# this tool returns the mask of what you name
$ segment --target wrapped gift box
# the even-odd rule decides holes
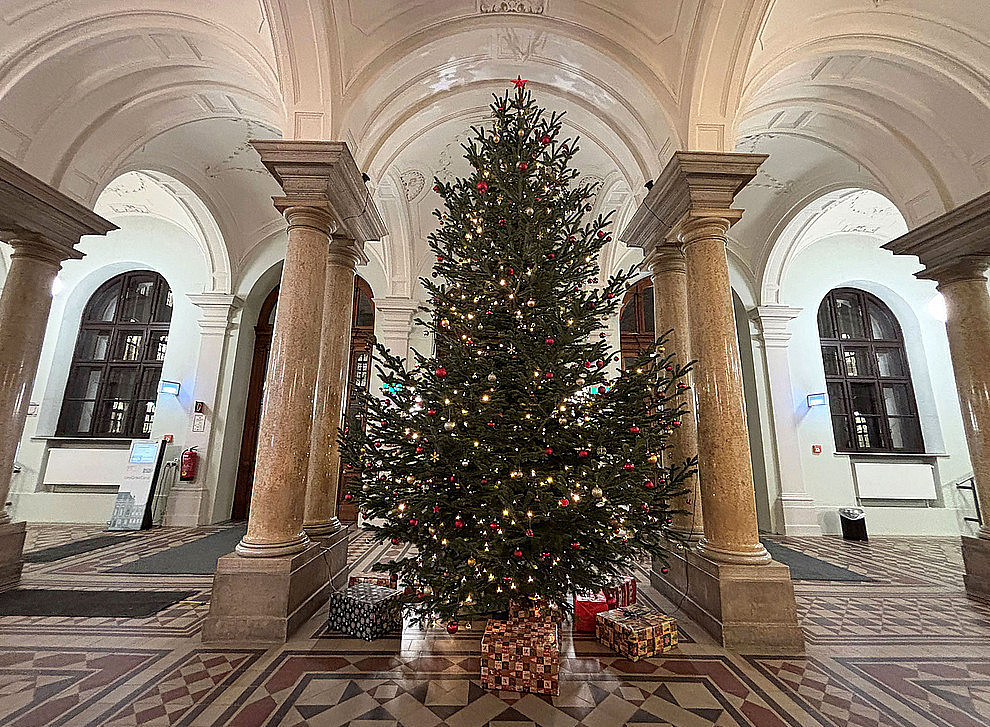
[[[597,615],[596,637],[602,644],[634,661],[669,651],[677,645],[677,629],[675,619],[643,606],[634,605],[602,612]]]
[[[611,608],[615,608],[633,605],[636,603],[637,591],[637,582],[635,578],[627,577],[616,582],[612,585],[603,589],[604,595]]]
[[[574,594],[574,611],[573,630],[577,632],[592,633],[596,631],[597,614],[609,610],[609,605],[603,592],[599,592],[595,594]]]
[[[349,634],[370,641],[402,629],[402,614],[399,600],[400,594],[397,590],[366,583],[359,583],[340,592],[331,594],[329,604],[328,627],[336,631]]]
[[[348,582],[349,587],[362,583],[367,583],[393,589],[397,587],[397,575],[383,572],[367,571],[365,572],[360,572],[350,575]]]
[[[482,685],[489,690],[504,690],[559,695],[559,636],[556,624],[538,620],[503,620],[489,619],[482,641],[481,676]]]
[[[550,623],[559,624],[563,617],[559,608],[543,601],[527,599],[521,599],[517,601],[511,601],[509,605],[508,616],[510,620],[524,621],[531,620],[536,620]]]

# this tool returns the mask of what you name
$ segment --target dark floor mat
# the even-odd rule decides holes
[[[24,561],[30,563],[48,563],[72,556],[90,552],[126,541],[126,536],[101,535],[89,538],[25,553]]]
[[[762,540],[764,545],[774,560],[788,566],[793,580],[833,581],[856,582],[870,582],[874,580],[851,570],[838,566],[769,540]]]
[[[0,593],[0,616],[30,616],[140,618],[149,617],[178,602],[194,595],[198,591],[103,591],[24,589],[17,589]]]
[[[211,575],[215,573],[219,557],[231,553],[246,531],[246,525],[239,525],[212,534],[184,544],[139,559],[115,568],[110,572],[140,574],[174,574]]]

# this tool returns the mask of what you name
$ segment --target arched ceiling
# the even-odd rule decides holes
[[[234,279],[283,227],[268,199],[278,191],[245,142],[258,136],[345,139],[371,182],[391,234],[372,249],[391,282],[390,295],[410,295],[429,260],[424,247],[437,200],[429,193],[431,176],[458,173],[459,142],[471,124],[485,121],[490,96],[520,74],[543,105],[567,111],[567,131],[584,139],[578,165],[604,184],[595,205],[627,215],[675,148],[754,151],[772,155],[754,184],[739,198],[747,213],[733,231],[732,258],[755,285],[782,230],[809,201],[843,188],[873,189],[888,196],[913,226],[990,188],[990,81],[988,77],[990,14],[976,12],[966,0],[775,0],[244,0],[0,0],[0,154],[91,205],[106,185],[128,170],[165,175],[201,201],[224,238]],[[629,257],[614,245],[603,268]]]

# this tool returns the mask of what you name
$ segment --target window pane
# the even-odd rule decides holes
[[[869,352],[869,348],[851,347],[843,347],[843,362],[846,376],[853,377],[864,377],[871,376],[872,372],[869,363],[870,359]]]
[[[133,398],[138,378],[138,369],[130,367],[115,367],[108,370],[103,397],[107,399],[124,400],[129,400]]]
[[[154,321],[159,322],[166,323],[170,322],[173,311],[173,298],[172,293],[168,285],[162,280],[159,284],[157,290],[157,299],[155,304]]]
[[[144,330],[124,330],[118,332],[117,340],[114,352],[113,359],[119,361],[137,361],[141,359],[143,354],[142,345],[144,338]]]
[[[67,399],[96,399],[103,371],[103,367],[87,367],[81,366],[75,368],[70,375],[65,394]]]
[[[91,320],[111,322],[115,320],[115,316],[122,283],[118,281],[95,294],[87,306],[85,319]]]
[[[888,416],[911,415],[914,413],[910,394],[907,386],[903,384],[895,384],[893,385],[884,385],[883,390],[884,404],[886,412]]]
[[[155,361],[164,361],[168,340],[168,332],[151,332],[150,335],[149,347],[146,358]]]
[[[830,410],[834,414],[845,413],[849,411],[846,405],[845,389],[842,383],[834,382],[836,383],[827,383],[827,393]]]
[[[884,378],[897,377],[904,377],[908,375],[904,364],[902,355],[900,349],[877,349],[876,354],[877,364],[877,368],[879,376]]]
[[[99,418],[96,429],[97,433],[116,435],[125,433],[126,421],[131,402],[122,400],[105,400],[101,406]]]
[[[837,338],[830,313],[830,300],[827,296],[820,306],[818,312],[818,325],[820,338],[831,339]]]
[[[636,312],[635,297],[623,308],[620,317],[619,327],[621,332],[632,333],[637,333],[637,327]]]
[[[157,367],[150,367],[143,370],[141,377],[141,381],[135,394],[135,398],[153,401],[157,399],[158,387],[161,376],[161,369]]]
[[[825,373],[826,376],[841,376],[839,364],[839,352],[837,347],[833,346],[822,346],[822,351]]]
[[[872,383],[850,383],[850,389],[852,410],[854,414],[880,414],[876,385]]]
[[[80,360],[89,360],[94,361],[105,360],[108,354],[112,332],[111,330],[100,330],[84,329],[80,331],[80,339],[78,344],[77,357]]]
[[[848,451],[853,449],[851,435],[849,429],[849,417],[834,415],[831,417],[836,449],[842,451]]]
[[[912,417],[890,417],[889,424],[892,448],[910,451],[923,451],[923,444],[919,424],[916,418]]]
[[[59,431],[70,434],[88,434],[91,430],[95,405],[95,401],[66,401],[63,405]]]
[[[895,321],[888,311],[882,309],[871,300],[868,304],[868,312],[872,337],[878,340],[898,340],[897,326]]]
[[[653,286],[644,289],[642,295],[643,312],[644,316],[645,331],[651,333],[655,333],[654,308],[654,302]]]
[[[127,323],[143,323],[150,322],[154,302],[155,278],[151,277],[135,276],[129,279],[123,296],[119,321]]]
[[[138,421],[135,422],[135,434],[147,436],[151,434],[156,406],[156,401],[137,401],[134,409],[138,412]]]
[[[866,338],[863,316],[859,296],[851,293],[835,293],[834,298],[839,338],[861,340]]]
[[[854,432],[856,448],[861,449],[877,449],[882,448],[882,442],[880,434],[879,417],[873,416],[867,416],[857,413],[853,415]]]
[[[374,323],[374,306],[372,301],[367,296],[360,292],[358,292],[357,296],[355,316],[355,326],[367,328],[373,327]]]

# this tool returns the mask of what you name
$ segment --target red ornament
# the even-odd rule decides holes
[[[351,501],[353,497],[352,493],[348,492],[346,493],[345,493],[343,497],[344,501]]]
[[[421,454],[424,450],[425,449],[421,446],[417,446],[415,450],[415,451],[417,454]]]
[[[669,568],[665,566],[664,565],[661,569],[661,573],[663,574],[667,574],[669,572]]]
[[[550,457],[553,453],[553,449],[551,447],[547,447],[545,450],[545,454]]]
[[[518,163],[518,168],[523,171],[527,170],[528,168],[528,163],[524,161],[522,161]]]
[[[434,416],[438,413],[436,409],[432,408],[431,408],[427,410],[427,414],[430,416]]]
[[[600,368],[604,366],[605,364],[606,363],[602,360],[598,360],[596,363],[596,365]]]
[[[555,343],[555,339],[551,337],[549,337],[545,339],[545,343],[549,345],[551,345]]]
[[[569,505],[569,501],[567,498],[563,497],[559,499],[559,505],[562,507],[566,507]]]
[[[638,426],[634,425],[629,428],[630,433],[637,434],[638,434],[640,430]]]
[[[586,458],[589,456],[589,452],[586,450],[580,450],[577,455],[581,458]]]
[[[504,218],[500,218],[498,221],[498,224],[501,225],[505,225],[505,220]]]
[[[586,368],[590,368],[592,367],[592,363],[589,361],[585,361],[584,363],[584,367]]]
[[[476,185],[477,190],[482,193],[486,192],[488,188],[487,183],[483,181],[479,181]]]
[[[650,509],[649,504],[644,502],[641,506],[642,511],[646,513],[649,513]]]
[[[547,371],[545,375],[545,378],[550,379],[552,379],[554,375],[552,371]]]
[[[681,426],[681,422],[679,420],[675,420],[671,422],[671,425],[676,428]]]
[[[655,488],[655,484],[653,481],[649,480],[644,483],[644,487],[647,489],[653,489]]]
[[[634,468],[634,464],[631,462],[628,462],[624,463],[623,468],[626,471],[632,471]]]
[[[409,519],[409,525],[414,526],[414,527],[418,525],[418,520],[414,518]]]
[[[522,79],[521,80],[521,76],[514,80],[513,83],[515,88],[520,89],[524,87],[528,80]]]
[[[533,537],[533,533],[532,529],[527,529],[525,532],[526,536],[529,537]]]
[[[458,630],[458,624],[456,621],[452,621],[447,624],[446,628],[449,634],[451,635],[455,634]]]
[[[493,428],[495,427],[495,422],[493,421],[489,421],[486,425],[490,427]]]
[[[439,506],[437,505],[433,505],[432,507],[432,511],[434,514],[438,514],[440,510]]]
[[[447,371],[442,365],[435,370],[435,375],[439,378],[443,378],[447,375]]]
[[[464,522],[458,517],[456,517],[454,522],[454,526],[459,529],[464,527]]]
[[[400,540],[400,539],[396,537],[392,537],[390,541],[392,545],[399,545],[401,541]]]
[[[575,540],[570,545],[570,547],[574,550],[580,549],[581,545],[580,542]]]
[[[550,137],[546,136],[542,137],[541,142],[544,146],[550,143]]]
[[[550,259],[554,259],[555,258],[555,254],[551,252],[546,256]]]
[[[492,522],[489,527],[493,530],[497,530],[499,526],[497,522]]]
[[[523,555],[523,553],[519,548],[515,549],[513,555],[517,558],[521,558]]]
[[[439,192],[440,190],[440,186],[438,185],[434,185],[433,187],[433,191],[435,192]]]
[[[443,256],[438,254],[437,256],[436,254],[436,260],[439,262],[443,261]]]

